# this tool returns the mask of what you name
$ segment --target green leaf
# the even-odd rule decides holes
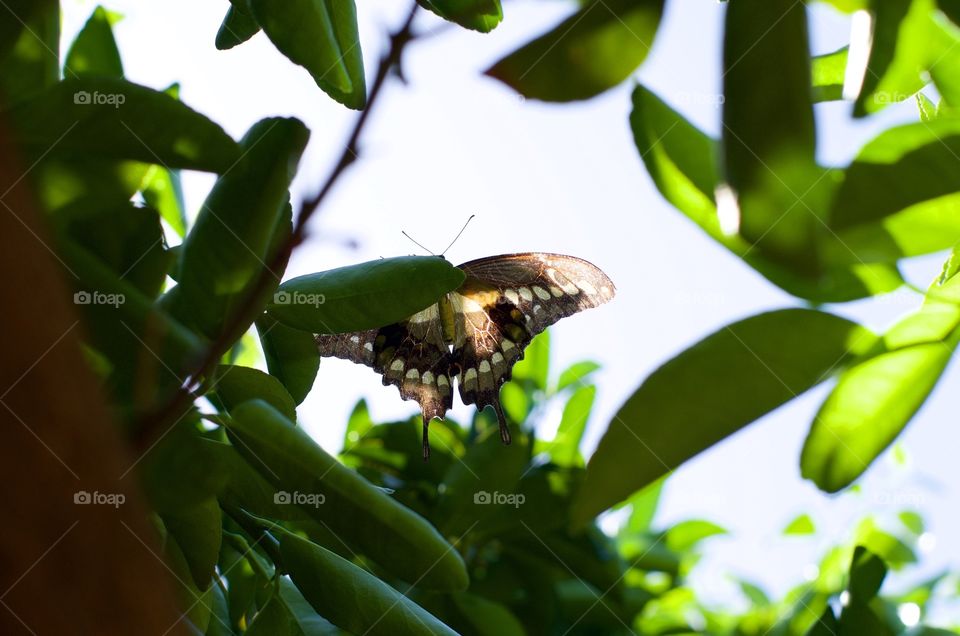
[[[221,513],[217,499],[211,498],[191,507],[187,507],[162,515],[165,528],[176,540],[181,549],[195,583],[202,589],[211,583],[215,567],[218,561],[222,535],[221,526]]]
[[[178,236],[184,237],[186,233],[186,216],[182,185],[179,171],[166,169],[160,166],[151,166],[144,179],[141,190],[145,203],[150,207],[158,211],[161,217]]]
[[[745,597],[749,600],[752,605],[757,606],[769,606],[771,602],[770,598],[762,588],[757,585],[745,580],[739,579],[737,583]]]
[[[3,4],[4,20],[0,21],[0,110],[28,99],[57,83],[60,78],[60,4],[49,0],[13,0]]]
[[[377,328],[403,320],[437,302],[442,295],[459,287],[465,278],[464,272],[443,259],[430,256],[407,256],[382,259],[298,277],[282,283],[267,310],[277,320],[291,327],[314,333],[341,333]]]
[[[289,420],[296,421],[296,402],[278,379],[257,369],[241,366],[220,364],[217,370],[212,388],[228,410],[248,400],[260,399],[269,404]]]
[[[947,365],[960,337],[960,307],[950,302],[928,301],[920,311],[902,320],[884,336],[882,351],[844,371],[815,417],[801,454],[801,473],[824,491],[835,492],[851,484],[900,433],[927,398]],[[950,281],[949,287],[957,287],[960,281]]]
[[[335,625],[356,634],[395,636],[434,634],[454,636],[454,632],[427,611],[376,577],[346,560],[316,544],[277,527],[275,531],[280,543],[280,551],[285,567],[294,583],[313,608]]]
[[[168,535],[163,547],[163,556],[167,567],[170,571],[175,594],[179,601],[178,606],[184,609],[184,617],[198,629],[201,633],[205,632],[211,619],[215,585],[209,584],[203,587],[199,587],[194,583],[185,557],[181,548],[173,537]]]
[[[301,403],[312,389],[320,364],[320,358],[316,343],[312,334],[285,326],[265,313],[256,320],[256,325],[269,373],[281,381],[297,404]]]
[[[887,568],[882,559],[862,546],[857,546],[854,552],[850,568],[849,582],[847,588],[850,593],[851,597],[864,602],[868,602],[878,594],[887,572]]]
[[[466,28],[485,33],[494,29],[501,21],[503,16],[500,0],[417,0],[420,5],[443,18],[456,23]]]
[[[275,593],[267,602],[254,616],[246,632],[244,632],[245,636],[294,636],[299,633],[289,609],[279,595]]]
[[[660,500],[666,478],[661,478],[638,491],[625,502],[631,509],[630,515],[622,529],[623,535],[640,534],[647,533],[651,528]]]
[[[936,119],[938,115],[936,106],[923,92],[918,92],[916,95],[916,99],[920,117],[922,122],[928,122]]]
[[[468,582],[465,566],[459,555],[426,520],[398,503],[325,452],[305,433],[263,401],[253,400],[234,408],[228,432],[239,441],[234,446],[262,476],[280,491],[323,497],[318,505],[302,504],[302,509],[316,519],[323,522],[345,541],[399,577],[425,588],[448,590],[465,589]]]
[[[552,30],[495,63],[486,73],[510,86],[526,97],[553,102],[568,102],[593,97],[623,82],[637,69],[647,56],[657,31],[663,7],[663,0],[590,0],[579,10]]]
[[[923,517],[919,513],[912,511],[901,511],[898,515],[898,517],[905,527],[912,533],[917,536],[919,536],[923,534],[925,530],[925,525]]]
[[[583,465],[583,461],[579,448],[593,405],[596,393],[596,386],[586,385],[575,391],[565,404],[560,423],[555,437],[546,447],[547,452],[554,463],[561,466]]]
[[[765,256],[731,228],[724,227],[718,214],[715,193],[719,185],[719,152],[717,142],[700,131],[643,86],[638,86],[633,95],[634,108],[630,120],[638,150],[654,183],[665,198],[715,240],[771,281],[793,295],[818,302],[841,302],[889,291],[898,288],[903,281],[894,267],[884,264],[855,265],[851,267],[834,268],[814,276],[807,272],[793,270]]]
[[[361,399],[356,404],[349,417],[344,437],[343,445],[344,449],[349,449],[356,445],[373,427],[374,423],[370,416],[368,406],[365,400]]]
[[[289,578],[282,577],[279,584],[279,594],[297,625],[305,636],[342,636],[343,632],[317,613]]]
[[[512,381],[525,389],[525,393],[532,396],[534,391],[546,391],[548,386],[550,354],[550,334],[548,329],[534,337],[523,353],[523,358],[512,369]]]
[[[840,625],[831,607],[827,607],[822,615],[807,632],[805,636],[835,636],[840,633]]]
[[[836,101],[843,98],[842,94],[847,62],[849,47],[844,47],[833,52],[820,55],[813,57],[811,61],[811,69],[812,89],[811,98],[812,102]]]
[[[122,62],[111,27],[120,19],[119,15],[110,13],[100,5],[94,11],[71,45],[65,61],[64,75],[68,77],[91,76],[102,76],[122,79],[124,74]]]
[[[254,17],[248,0],[232,0],[231,4],[218,31],[215,41],[216,48],[220,50],[227,50],[248,40],[260,31],[260,26]]]
[[[681,553],[690,551],[706,538],[719,535],[727,534],[728,530],[709,521],[703,520],[689,520],[678,523],[670,528],[665,533],[665,544],[672,551]]]
[[[270,0],[251,0],[250,4],[255,18],[273,44],[291,61],[307,69],[320,88],[337,101],[353,109],[362,109],[366,103],[366,91],[363,65],[354,0],[287,0],[281,3]]]
[[[942,250],[953,246],[960,238],[960,195],[953,171],[960,148],[960,118],[946,117],[889,128],[866,144],[846,171],[846,178],[838,189],[831,208],[830,225],[837,239],[825,245],[825,257],[833,262],[886,261]]]
[[[804,513],[796,517],[784,528],[783,533],[785,535],[811,535],[815,533],[816,529],[813,520],[808,514]]]
[[[164,165],[168,167],[220,172],[229,169],[240,156],[240,148],[219,126],[164,92],[157,91],[122,80],[103,77],[66,78],[49,89],[18,105],[9,114],[15,124],[14,137],[34,155],[127,159]]]
[[[289,224],[288,189],[310,133],[299,120],[272,118],[256,123],[242,140],[243,158],[228,172],[220,177],[209,194],[180,252],[180,304],[177,315],[188,316],[202,332],[212,338],[217,336],[232,314],[246,301],[251,287],[274,256],[276,238]],[[231,335],[238,337],[263,310],[258,302],[237,334]],[[274,291],[268,288],[264,293],[263,303]]]
[[[906,100],[925,85],[929,76],[948,104],[960,104],[960,83],[956,78],[960,63],[960,51],[956,48],[960,40],[960,29],[941,18],[934,0],[890,0],[872,4],[870,9],[873,15],[872,38],[852,45],[862,47],[869,47],[867,64],[854,108],[854,115],[860,117],[876,112],[889,104]]]
[[[575,525],[581,525],[606,508],[672,470],[695,455],[822,381],[828,374],[850,362],[851,358],[867,351],[877,341],[874,335],[855,323],[827,313],[802,309],[787,309],[758,315],[725,327],[684,351],[650,375],[615,416],[588,465],[585,484],[578,494],[571,514]],[[751,386],[748,395],[741,388]]]
[[[582,361],[573,364],[560,373],[554,392],[559,392],[571,386],[575,385],[580,386],[588,376],[601,368],[601,365],[593,361]]]
[[[465,592],[450,595],[450,602],[456,610],[459,619],[469,627],[469,631],[460,628],[461,633],[468,633],[478,636],[525,636],[526,632],[517,617],[504,605],[479,595]]]
[[[769,259],[813,276],[819,269],[812,246],[822,225],[817,219],[826,215],[825,199],[834,182],[830,174],[815,165],[816,133],[810,94],[811,79],[805,6],[791,0],[741,0],[730,4],[727,11],[724,44],[724,97],[722,146],[725,183],[730,189],[728,214],[742,236]]]

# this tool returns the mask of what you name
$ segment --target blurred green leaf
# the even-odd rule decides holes
[[[15,125],[14,136],[32,155],[129,159],[176,168],[221,172],[230,168],[239,157],[240,148],[218,125],[167,94],[122,80],[104,77],[67,78],[41,93],[17,105],[9,114]]]
[[[199,429],[198,420],[195,415],[188,415],[176,423],[143,457],[142,464],[138,466],[143,489],[153,508],[162,514],[180,514],[197,506],[204,505],[221,491],[228,479],[227,464],[228,445],[205,438]]]
[[[212,388],[228,410],[249,400],[260,399],[269,404],[290,421],[296,421],[296,405],[289,393],[278,379],[257,369],[241,366],[220,364],[216,372]]]
[[[65,77],[100,76],[122,79],[124,75],[122,62],[111,27],[120,19],[119,15],[110,12],[98,5],[71,45],[66,57],[64,72]]]
[[[195,583],[202,589],[209,585],[214,575],[214,569],[218,561],[222,534],[221,529],[221,513],[217,499],[211,498],[196,505],[169,512],[162,516],[165,528],[170,535],[174,537],[181,549]]]
[[[624,534],[641,534],[649,531],[658,508],[666,478],[664,477],[652,483],[633,494],[625,503],[631,507],[631,512],[621,531]]]
[[[0,22],[0,110],[30,98],[58,82],[60,75],[59,45],[61,20],[59,3],[48,0],[10,0],[3,5],[5,19]]]
[[[846,178],[838,189],[831,209],[830,224],[836,239],[825,244],[825,257],[833,262],[888,261],[950,248],[960,239],[960,194],[952,173],[960,150],[960,118],[946,117],[889,128],[866,144],[846,171]]]
[[[805,636],[837,636],[840,632],[840,627],[832,608],[828,607],[814,625],[807,631]]]
[[[805,6],[792,0],[741,0],[730,4],[726,13],[724,45],[724,98],[722,140],[724,179],[730,191],[728,200],[721,200],[720,215],[728,214],[742,236],[769,259],[812,276],[819,270],[814,243],[826,211],[829,193],[836,183],[830,172],[815,165],[816,133],[810,94],[811,79]]]
[[[193,581],[187,561],[180,546],[172,536],[167,535],[163,548],[163,558],[167,568],[172,573],[171,580],[175,594],[179,601],[179,607],[185,608],[184,617],[198,629],[201,633],[205,632],[211,619],[214,594],[213,590],[215,586],[209,583],[204,586],[199,586]]]
[[[546,391],[548,386],[550,365],[550,330],[546,330],[534,337],[523,353],[523,358],[512,369],[512,381],[524,388],[529,397],[535,391]]]
[[[546,450],[553,463],[562,466],[582,465],[583,461],[579,448],[593,405],[596,393],[596,387],[592,385],[586,385],[576,390],[570,397],[565,405],[557,432],[553,440],[546,446]]]
[[[812,87],[811,100],[815,102],[834,101],[843,99],[842,94],[849,47],[844,47],[832,52],[816,56],[811,59],[811,69]]]
[[[492,31],[501,21],[503,16],[500,0],[417,0],[420,5],[443,18],[456,23],[466,28],[485,33]]]
[[[686,552],[694,548],[703,540],[712,536],[727,534],[727,530],[716,524],[706,520],[697,519],[684,521],[676,524],[665,532],[665,542],[667,547],[676,552]]]
[[[784,528],[783,533],[785,535],[811,535],[815,533],[816,528],[812,519],[808,514],[804,513],[796,517]]]
[[[458,554],[427,521],[398,503],[326,453],[309,436],[265,402],[252,400],[233,409],[229,433],[239,442],[234,446],[262,476],[280,491],[322,497],[323,501],[317,505],[302,504],[301,509],[325,524],[345,541],[399,577],[427,588],[454,590],[466,588],[468,580],[463,562]]]
[[[280,322],[294,328],[315,333],[341,333],[375,328],[401,321],[437,302],[442,295],[459,287],[465,277],[464,272],[443,259],[431,256],[408,256],[382,259],[298,277],[282,283],[268,307],[268,312]]]
[[[912,533],[918,536],[923,534],[925,530],[925,525],[923,517],[919,513],[912,511],[901,511],[898,515],[898,517],[905,527]]]
[[[746,580],[738,579],[737,583],[741,591],[753,606],[758,606],[763,607],[771,604],[771,600],[764,590],[757,585]]]
[[[349,449],[358,443],[374,426],[374,422],[370,416],[368,406],[365,400],[361,399],[356,404],[350,415],[345,432],[343,445],[344,449]]]
[[[573,385],[582,385],[587,377],[602,367],[594,361],[582,361],[574,363],[560,373],[554,392],[559,392]]]
[[[142,193],[145,203],[150,207],[158,211],[161,217],[180,238],[185,236],[187,223],[182,185],[179,171],[171,170],[156,165],[151,166],[144,179],[142,186]]]
[[[930,77],[946,101],[952,104],[960,104],[960,82],[956,79],[960,65],[960,51],[956,48],[960,40],[960,30],[942,19],[938,13],[935,0],[889,0],[870,4],[873,21],[871,38],[862,42],[853,42],[854,46],[869,47],[869,55],[853,114],[860,117],[880,110],[889,104],[906,100],[924,86]]]
[[[248,40],[260,31],[260,27],[253,15],[249,0],[231,0],[231,4],[216,35],[215,45],[218,50],[227,50]]]
[[[339,102],[353,109],[362,109],[366,103],[366,90],[363,65],[354,0],[289,0],[279,3],[268,0],[249,0],[253,15],[273,44],[289,59],[307,70],[322,90]]]
[[[630,120],[638,150],[655,185],[667,200],[714,239],[775,284],[793,295],[818,302],[841,302],[890,291],[899,287],[902,281],[895,267],[885,264],[861,264],[822,271],[813,276],[789,268],[766,257],[732,229],[722,226],[718,213],[715,193],[719,185],[719,152],[717,142],[696,128],[642,85],[636,88],[633,95],[634,108]]]
[[[623,82],[641,65],[653,44],[663,8],[663,0],[589,0],[575,13],[553,29],[497,62],[486,74],[504,82],[526,97],[553,102],[569,102],[593,97]]]
[[[320,364],[320,358],[314,337],[311,333],[293,329],[278,322],[269,315],[265,314],[256,319],[256,325],[267,366],[271,375],[279,379],[289,392],[297,404],[301,403],[312,389]]]
[[[220,334],[229,317],[245,302],[250,288],[275,254],[275,237],[289,221],[288,189],[310,133],[298,119],[263,119],[253,126],[242,141],[243,157],[230,171],[219,178],[210,192],[194,225],[184,242],[180,257],[180,304],[177,308],[178,315],[189,317],[203,333],[213,338]],[[263,310],[259,302],[244,321],[238,333],[230,335],[238,337]],[[264,302],[273,289],[267,289],[259,301]]]
[[[937,118],[937,109],[935,104],[922,92],[918,92],[916,95],[916,99],[920,117],[922,122],[928,122]]]
[[[331,552],[296,535],[277,528],[283,562],[293,581],[304,597],[320,614],[335,624],[354,633],[390,636],[436,634],[454,636],[456,633],[409,599],[376,577]]]
[[[679,466],[683,462],[824,380],[827,375],[849,363],[850,359],[867,351],[877,340],[868,330],[843,318],[813,310],[789,309],[760,314],[725,327],[673,358],[647,378],[615,416],[588,465],[586,481],[575,502],[571,516],[575,524],[584,524],[599,512]],[[748,395],[741,392],[743,386],[752,387]]]
[[[850,568],[849,582],[847,588],[852,598],[862,601],[867,602],[877,595],[888,570],[882,559],[862,546],[857,546],[854,552]]]
[[[294,620],[289,610],[279,595],[273,595],[269,600],[256,614],[244,634],[248,636],[294,636],[300,632],[294,624]]]

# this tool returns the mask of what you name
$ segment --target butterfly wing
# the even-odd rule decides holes
[[[510,435],[499,397],[501,386],[510,379],[513,365],[523,357],[523,351],[534,336],[562,318],[609,301],[615,294],[614,284],[600,269],[585,260],[569,256],[545,253],[522,253],[478,259],[458,266],[468,275],[459,289],[449,295],[454,310],[455,332],[451,369],[457,375],[461,399],[466,404],[475,404],[481,410],[490,404],[496,412],[502,440],[509,444]]]
[[[397,385],[403,400],[416,400],[420,405],[423,417],[423,446],[425,459],[429,456],[428,427],[430,420],[436,417],[442,418],[452,405],[452,390],[449,371],[450,359],[449,349],[444,341],[438,306],[433,305],[404,321],[378,329],[352,333],[315,336],[320,356],[336,356],[369,366],[382,376],[383,385]]]

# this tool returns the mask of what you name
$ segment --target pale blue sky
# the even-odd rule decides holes
[[[603,362],[597,403],[584,446],[590,452],[613,414],[647,374],[690,344],[727,323],[764,310],[798,304],[717,245],[660,198],[640,162],[629,132],[630,82],[589,102],[563,106],[526,102],[480,72],[505,53],[568,14],[569,2],[507,2],[505,22],[488,36],[455,29],[411,46],[405,63],[410,87],[390,83],[363,139],[363,158],[341,181],[312,226],[312,237],[296,254],[287,275],[292,276],[378,257],[412,253],[418,250],[399,234],[402,228],[435,251],[444,247],[470,213],[478,216],[448,256],[454,262],[514,251],[551,251],[578,255],[602,267],[619,287],[614,303],[561,322],[554,330],[554,371],[585,357]],[[956,402],[942,387],[960,380],[953,368],[902,440],[909,456],[907,468],[897,468],[887,453],[868,473],[863,494],[829,498],[799,478],[798,455],[807,427],[827,388],[821,387],[683,466],[669,482],[657,523],[704,516],[732,529],[735,536],[715,540],[696,577],[697,589],[719,602],[738,598],[728,573],[760,581],[779,593],[798,580],[803,567],[868,507],[892,518],[900,508],[917,503],[929,520],[931,533],[927,572],[960,562],[960,525],[955,444]],[[158,89],[180,81],[182,99],[239,138],[259,117],[297,115],[312,129],[311,143],[294,186],[295,199],[321,184],[354,116],[320,92],[306,73],[278,54],[262,34],[229,52],[216,51],[212,43],[228,2],[106,0],[106,6],[127,16],[115,29],[129,79]],[[671,0],[653,51],[637,77],[712,135],[719,131],[720,56],[723,4],[695,0]],[[323,362],[313,393],[299,410],[303,424],[328,450],[338,451],[346,417],[358,397],[367,397],[376,420],[408,416],[417,408],[367,369],[333,360]],[[909,102],[866,121],[852,123],[846,103],[817,106],[821,159],[829,164],[847,162],[863,142],[891,123],[916,118]],[[372,68],[390,27],[408,7],[394,0],[358,0],[365,63]],[[879,330],[920,304],[914,295],[905,292],[836,309]],[[811,27],[814,52],[832,51],[847,42],[848,19],[818,7]],[[779,530],[800,511],[809,511],[828,536],[818,541],[780,538]],[[96,4],[78,0],[67,4],[63,31],[69,41]],[[188,209],[196,211],[213,179],[208,175],[190,175],[185,180]],[[911,264],[906,270],[912,281],[924,287],[940,268],[940,255]],[[337,246],[336,237],[357,236],[365,241],[356,253]],[[473,407],[458,406],[453,414],[464,422]],[[423,14],[422,26],[440,26],[440,21]]]

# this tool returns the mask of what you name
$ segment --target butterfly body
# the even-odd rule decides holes
[[[523,357],[523,351],[533,337],[561,318],[609,301],[615,294],[614,284],[599,268],[580,258],[549,253],[521,253],[483,258],[459,265],[467,276],[460,287],[438,299],[437,303],[398,323],[362,332],[316,336],[320,355],[339,357],[369,366],[382,376],[383,385],[397,385],[403,399],[415,399],[422,409],[424,459],[429,456],[428,424],[435,417],[442,418],[452,405],[454,379],[464,404],[476,404],[479,410],[491,405],[497,414],[502,442],[510,444],[510,432],[499,399],[500,387],[510,379],[513,365]]]

